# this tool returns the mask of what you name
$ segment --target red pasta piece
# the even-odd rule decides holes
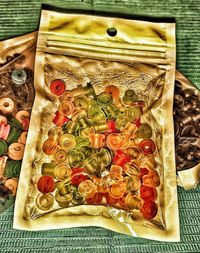
[[[76,167],[78,168],[74,168],[72,169],[71,180],[71,184],[75,185],[79,185],[81,182],[86,180],[87,179],[89,178],[87,177],[89,176],[85,175],[85,170],[82,168]]]
[[[143,176],[148,174],[149,172],[150,171],[146,168],[140,168],[140,172],[139,177],[141,180]]]
[[[114,99],[118,99],[119,97],[120,92],[119,91],[118,87],[117,87],[114,85],[110,85],[105,88],[105,92],[111,95]]]
[[[107,120],[108,132],[111,133],[118,131],[117,130],[115,126],[115,120]]]
[[[157,197],[157,193],[155,188],[143,185],[142,185],[140,189],[140,194],[141,198],[145,201],[151,201],[149,202],[155,201]]]
[[[149,220],[153,219],[156,215],[158,211],[158,207],[156,203],[154,202],[144,202],[143,206],[142,206],[141,210],[140,210],[143,215],[144,218],[148,220]]]
[[[137,118],[137,119],[132,122],[137,126],[135,127],[139,128],[141,125],[140,118]]]
[[[53,120],[53,123],[58,126],[62,126],[67,123],[70,119],[67,117],[63,115],[59,112],[58,111],[54,114],[56,114]]]
[[[25,131],[28,131],[30,120],[29,118],[24,118],[22,121],[22,126]]]
[[[54,190],[54,181],[53,177],[49,176],[41,176],[37,183],[37,186],[38,190],[42,193],[46,193],[53,192]]]
[[[94,193],[96,194],[91,198],[89,198],[86,200],[88,204],[100,204],[102,201],[104,194],[100,193],[96,192],[98,193]]]
[[[53,81],[52,82],[50,85],[50,89],[52,93],[58,96],[61,96],[64,92],[66,90],[66,86],[63,80],[57,79]]]
[[[113,163],[122,167],[127,163],[131,161],[131,158],[125,154],[124,153],[123,151],[119,150],[117,150],[115,155],[113,159]]]
[[[154,153],[156,146],[155,148],[155,144],[152,140],[148,139],[144,139],[146,140],[142,140],[139,144],[140,147],[142,148],[145,155],[152,154]]]
[[[117,203],[118,201],[118,199],[114,198],[108,193],[107,192],[105,196],[106,198],[107,205],[113,205]]]

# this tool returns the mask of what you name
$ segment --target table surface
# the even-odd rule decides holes
[[[0,215],[0,252],[4,253],[9,252],[36,252],[40,253],[51,252],[77,252],[92,253],[96,252],[101,253],[134,252],[138,253],[179,252],[200,252],[200,188],[186,192],[178,186],[178,192],[180,212],[181,238],[181,243],[165,243],[135,238],[117,233],[101,228],[96,227],[67,229],[35,232],[18,231],[12,229],[13,207]],[[187,76],[196,86],[200,88],[200,66],[199,61],[200,45],[199,41],[200,29],[200,0],[99,0],[50,0],[45,2],[55,5],[72,9],[91,9],[103,11],[122,12],[139,15],[165,17],[175,17],[177,26],[177,68]],[[36,30],[37,31],[40,14],[41,0],[0,0],[0,39],[4,39]]]

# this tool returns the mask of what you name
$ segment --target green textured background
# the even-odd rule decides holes
[[[87,228],[80,228],[35,232],[30,232],[12,230],[13,208],[0,215],[0,252],[4,253],[17,252],[22,252],[26,253],[33,252],[43,253],[48,252],[75,252],[86,253],[90,252],[107,253],[130,253],[134,252],[137,253],[182,252],[200,252],[200,188],[187,192],[178,187],[178,192],[180,211],[181,235],[181,243],[165,243],[135,238],[123,235],[104,229],[95,227]],[[200,66],[199,62],[200,56],[200,0],[148,0],[85,0],[61,1],[53,0],[44,2],[64,7],[73,8],[91,9],[104,11],[123,12],[134,14],[155,16],[162,17],[175,17],[177,24],[177,68],[181,71],[196,85],[200,88]],[[37,29],[40,13],[40,6],[43,1],[37,0],[25,0],[21,1],[15,0],[0,0],[0,39],[4,39],[29,32]]]

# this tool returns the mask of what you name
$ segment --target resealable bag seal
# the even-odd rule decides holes
[[[42,230],[92,225],[104,227],[115,231],[139,237],[167,241],[179,241],[179,225],[174,148],[173,120],[172,115],[175,68],[175,23],[161,23],[79,14],[68,14],[42,9],[35,64],[35,81],[36,96],[32,112],[30,128],[26,150],[21,172],[14,217],[14,228],[30,230]],[[90,81],[93,87],[92,89],[89,83],[88,90],[94,89],[97,94],[105,88],[105,83],[116,84],[123,93],[126,88],[135,88],[136,93],[146,102],[142,122],[149,121],[155,128],[153,136],[157,146],[156,155],[157,168],[160,179],[160,183],[157,189],[157,200],[158,209],[156,217],[150,221],[144,220],[138,212],[129,213],[125,210],[105,205],[79,205],[61,208],[61,202],[58,206],[53,199],[53,194],[49,194],[47,199],[41,202],[42,197],[38,190],[43,186],[38,180],[41,175],[41,167],[50,160],[44,153],[44,144],[48,131],[53,125],[52,120],[57,124],[57,118],[52,118],[60,104],[58,96],[54,95],[60,92],[60,88],[56,90],[50,89],[54,84],[63,86],[63,82],[53,82],[63,79],[69,89],[75,91]],[[111,28],[115,30],[115,36],[111,35],[107,31]],[[48,203],[51,207],[47,210]],[[58,194],[56,199],[58,203]]]

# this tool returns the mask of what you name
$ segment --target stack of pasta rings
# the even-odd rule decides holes
[[[30,113],[28,110],[20,110],[19,111],[14,99],[10,96],[3,95],[0,99],[0,210],[2,211],[13,202],[14,198],[16,194],[18,183],[18,179],[20,174],[21,164],[24,152],[28,129],[29,125]],[[18,69],[11,72],[12,81],[14,85],[20,86],[26,82],[26,72],[22,69]]]
[[[156,154],[156,146],[152,138],[153,134],[152,128],[147,122],[141,123],[141,117],[143,113],[144,102],[140,100],[134,91],[129,89],[121,95],[119,88],[113,85],[106,86],[100,94],[96,94],[93,87],[90,82],[84,87],[79,85],[71,90],[66,90],[66,85],[64,81],[56,79],[50,85],[50,91],[59,98],[60,103],[56,112],[52,120],[55,126],[49,130],[48,137],[43,144],[43,150],[46,155],[51,157],[51,162],[43,163],[41,169],[41,175],[38,179],[37,185],[39,193],[36,199],[36,203],[38,208],[44,211],[49,210],[55,205],[62,207],[67,207],[86,204],[91,205],[95,204],[112,206],[132,212],[136,211],[142,214],[145,219],[151,220],[156,216],[158,209],[156,202],[157,196],[156,187],[160,186],[160,180],[155,159]]]

